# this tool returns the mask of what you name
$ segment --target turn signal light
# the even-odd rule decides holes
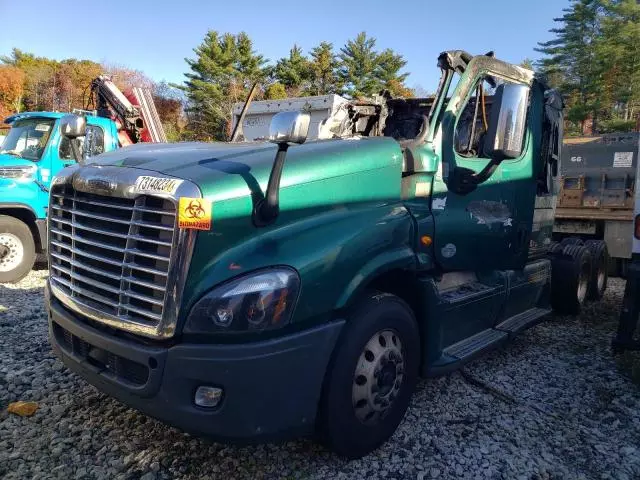
[[[634,235],[636,239],[640,240],[640,215],[636,215],[634,223]]]
[[[423,245],[428,247],[429,246],[432,244],[432,237],[428,236],[429,235],[425,235],[421,237],[421,242]]]

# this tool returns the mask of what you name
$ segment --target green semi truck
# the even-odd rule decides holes
[[[141,144],[95,157],[90,164],[66,168],[52,182],[48,222],[50,275],[45,293],[52,348],[69,368],[106,393],[143,412],[189,432],[225,441],[263,440],[314,434],[338,454],[351,458],[367,454],[389,439],[403,418],[419,376],[446,374],[545,318],[553,310],[576,314],[586,300],[600,298],[606,287],[599,274],[604,244],[551,243],[562,133],[562,98],[530,71],[486,55],[473,56],[463,51],[446,51],[437,59],[442,76],[434,99],[396,99],[385,95],[344,105],[338,119],[327,119],[322,128],[328,138],[305,143],[310,121],[308,113],[280,112],[271,121],[269,142]],[[81,120],[66,123],[63,130],[70,139],[84,134]]]

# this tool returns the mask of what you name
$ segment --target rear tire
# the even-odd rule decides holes
[[[578,237],[566,237],[561,240],[560,244],[564,247],[564,246],[573,245],[584,245],[584,242]]]
[[[35,247],[35,243],[31,231],[27,225],[20,220],[10,216],[0,215],[0,283],[10,283],[17,282],[28,274],[34,265],[36,256]]]
[[[371,293],[364,298],[353,308],[327,370],[318,416],[318,432],[323,442],[332,450],[342,456],[352,459],[361,457],[373,451],[391,437],[404,416],[417,381],[420,358],[420,335],[414,315],[406,303],[394,295],[383,293]]]
[[[605,242],[601,240],[589,240],[584,244],[590,251],[592,258],[592,273],[590,279],[587,296],[588,300],[598,300],[602,298],[607,288],[609,267],[609,258],[607,246]]]
[[[569,244],[562,249],[562,253],[554,255],[552,259],[551,304],[554,311],[563,314],[575,315],[579,314],[586,299],[592,268],[591,253],[587,247],[576,244]]]

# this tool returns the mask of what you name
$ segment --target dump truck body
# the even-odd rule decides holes
[[[605,134],[597,137],[571,138],[565,140],[560,181],[560,188],[554,228],[554,236],[557,241],[568,235],[578,235],[585,239],[604,239],[608,246],[610,256],[617,260],[617,269],[624,272],[624,266],[631,257],[632,249],[632,223],[636,182],[636,173],[640,149],[639,144],[640,134],[636,133]]]

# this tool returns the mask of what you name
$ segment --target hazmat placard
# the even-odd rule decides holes
[[[632,167],[633,157],[633,152],[615,152],[614,155],[613,168],[628,168]]]
[[[179,201],[179,215],[178,224],[179,228],[184,229],[211,230],[212,214],[212,202],[206,199],[198,198],[181,197]]]

